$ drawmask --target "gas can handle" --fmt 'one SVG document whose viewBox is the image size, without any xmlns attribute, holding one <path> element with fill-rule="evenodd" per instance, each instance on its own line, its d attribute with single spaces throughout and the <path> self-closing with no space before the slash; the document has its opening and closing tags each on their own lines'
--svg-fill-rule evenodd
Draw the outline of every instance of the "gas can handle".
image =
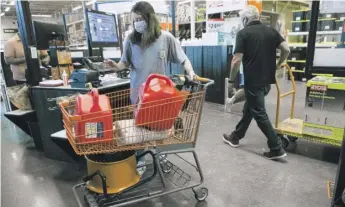
<svg viewBox="0 0 345 207">
<path fill-rule="evenodd" d="M 173 82 L 167 77 L 163 75 L 157 74 L 151 74 L 147 79 L 145 84 L 144 91 L 146 91 L 149 86 L 151 81 L 155 78 L 164 80 L 170 87 L 174 87 Z"/>
<path fill-rule="evenodd" d="M 91 95 L 93 100 L 93 104 L 91 108 L 91 111 L 100 111 L 101 109 L 99 103 L 99 94 L 98 89 L 94 88 L 92 90 L 91 88 L 90 95 Z"/>
</svg>

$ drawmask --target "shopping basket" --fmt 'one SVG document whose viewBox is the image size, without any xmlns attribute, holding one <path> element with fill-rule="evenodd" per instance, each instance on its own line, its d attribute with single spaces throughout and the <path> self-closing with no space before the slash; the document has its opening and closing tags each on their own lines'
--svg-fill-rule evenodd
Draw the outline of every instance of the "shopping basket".
<svg viewBox="0 0 345 207">
<path fill-rule="evenodd" d="M 87 134 L 80 134 L 76 135 L 76 127 L 82 123 L 88 122 L 92 123 L 101 118 L 105 118 L 100 113 L 90 114 L 91 118 L 82 120 L 80 115 L 75 114 L 76 102 L 73 101 L 60 103 L 60 107 L 63 117 L 63 121 L 67 136 L 70 143 L 77 154 L 82 155 L 117 152 L 123 151 L 144 149 L 161 145 L 180 144 L 195 144 L 200 120 L 201 111 L 203 106 L 207 86 L 215 82 L 208 79 L 198 78 L 199 83 L 191 82 L 183 86 L 180 91 L 180 96 L 178 100 L 175 98 L 169 98 L 151 102 L 147 105 L 138 107 L 138 104 L 130 104 L 130 96 L 131 90 L 139 90 L 137 89 L 129 89 L 105 94 L 110 100 L 113 123 L 113 138 L 102 141 L 98 139 L 94 140 L 92 138 L 86 141 L 81 142 L 81 137 L 91 137 Z M 168 118 L 176 122 L 167 130 L 155 131 L 145 127 L 146 123 L 140 125 L 136 125 L 134 116 L 138 108 L 145 109 L 152 107 L 157 107 L 161 108 L 160 113 L 166 113 L 170 110 L 174 110 L 172 102 L 180 101 L 180 99 L 184 99 L 184 104 L 177 117 L 167 117 L 163 120 L 154 118 L 157 114 L 145 114 L 153 117 L 148 119 L 158 125 L 162 122 L 166 122 Z M 109 133 L 110 130 L 101 132 L 104 133 Z M 204 80 L 207 84 L 201 84 Z"/>
</svg>

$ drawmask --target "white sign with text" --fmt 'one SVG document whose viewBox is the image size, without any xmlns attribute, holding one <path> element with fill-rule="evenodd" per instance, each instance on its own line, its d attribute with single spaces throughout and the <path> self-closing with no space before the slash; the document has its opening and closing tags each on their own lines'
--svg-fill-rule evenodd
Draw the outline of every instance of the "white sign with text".
<svg viewBox="0 0 345 207">
<path fill-rule="evenodd" d="M 206 32 L 223 32 L 224 30 L 224 21 L 220 20 L 218 21 L 207 21 L 206 24 Z"/>
</svg>

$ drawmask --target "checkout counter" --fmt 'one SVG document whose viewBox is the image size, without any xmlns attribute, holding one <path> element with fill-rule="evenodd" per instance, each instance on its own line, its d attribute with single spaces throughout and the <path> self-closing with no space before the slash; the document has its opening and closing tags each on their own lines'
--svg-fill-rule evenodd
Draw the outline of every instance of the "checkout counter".
<svg viewBox="0 0 345 207">
<path fill-rule="evenodd" d="M 68 141 L 69 140 L 56 140 L 52 139 L 51 135 L 56 132 L 64 129 L 62 121 L 62 116 L 59 108 L 56 104 L 57 97 L 72 95 L 78 93 L 87 93 L 90 89 L 83 87 L 70 87 L 59 86 L 55 87 L 45 86 L 35 86 L 31 88 L 30 94 L 32 103 L 36 110 L 25 111 L 15 110 L 8 110 L 4 115 L 27 134 L 32 137 L 37 149 L 43 151 L 45 156 L 52 159 L 69 162 L 74 162 L 81 158 L 75 154 Z M 115 78 L 107 78 L 110 74 L 100 77 L 98 73 L 94 71 L 91 75 L 76 75 L 75 77 L 71 76 L 71 78 L 79 82 L 81 86 L 85 85 L 84 81 L 89 83 L 89 79 L 96 80 L 94 79 L 100 80 L 97 88 L 101 94 L 128 89 L 130 86 L 130 81 L 128 77 L 122 76 Z M 13 86 L 12 72 L 9 67 L 4 61 L 3 52 L 1 52 L 2 71 L 4 80 L 7 87 Z M 72 58 L 73 62 L 81 62 L 81 59 L 75 58 L 77 59 Z"/>
</svg>

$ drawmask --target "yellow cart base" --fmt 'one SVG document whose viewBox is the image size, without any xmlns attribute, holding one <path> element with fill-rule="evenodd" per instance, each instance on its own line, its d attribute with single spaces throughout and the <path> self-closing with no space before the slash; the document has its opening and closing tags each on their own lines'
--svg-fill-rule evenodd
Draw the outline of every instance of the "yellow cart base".
<svg viewBox="0 0 345 207">
<path fill-rule="evenodd" d="M 277 133 L 281 138 L 283 143 L 283 148 L 286 148 L 289 144 L 290 141 L 294 142 L 295 141 L 299 138 L 308 140 L 320 143 L 328 144 L 336 146 L 341 146 L 342 142 L 340 141 L 314 136 L 303 134 L 303 120 L 294 118 L 292 119 L 288 118 L 283 121 L 278 124 L 279 125 L 275 129 Z"/>
</svg>

